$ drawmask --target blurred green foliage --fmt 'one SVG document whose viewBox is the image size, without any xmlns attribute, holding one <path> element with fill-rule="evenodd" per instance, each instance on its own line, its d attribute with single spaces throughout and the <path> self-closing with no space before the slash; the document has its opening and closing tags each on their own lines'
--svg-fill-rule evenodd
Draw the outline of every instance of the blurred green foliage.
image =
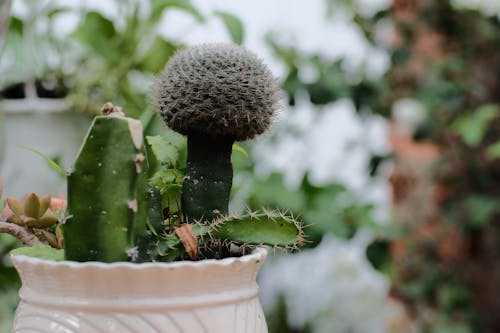
<svg viewBox="0 0 500 333">
<path fill-rule="evenodd" d="M 324 234 L 334 234 L 340 237 L 351 238 L 359 227 L 372 227 L 377 224 L 373 216 L 373 206 L 369 204 L 362 204 L 343 184 L 333 183 L 319 186 L 311 184 L 306 174 L 298 189 L 291 189 L 285 185 L 283 175 L 279 173 L 274 173 L 264 179 L 257 179 L 254 183 L 248 198 L 248 203 L 251 208 L 266 206 L 276 208 L 286 209 L 301 219 L 305 225 L 310 248 L 316 246 Z"/>
<path fill-rule="evenodd" d="M 9 235 L 4 234 L 0 234 L 0 299 L 2 300 L 0 303 L 0 332 L 11 332 L 12 314 L 13 314 L 18 301 L 18 296 L 17 291 L 21 285 L 16 271 L 8 259 L 8 254 L 12 249 L 17 248 L 20 244 L 18 241 Z"/>
<path fill-rule="evenodd" d="M 221 11 L 215 11 L 215 15 L 221 18 L 229 33 L 233 42 L 238 44 L 242 44 L 244 39 L 244 27 L 241 21 L 235 16 L 227 12 Z"/>
<path fill-rule="evenodd" d="M 147 4 L 134 1 L 113 1 L 119 19 L 112 18 L 98 11 L 72 6 L 58 5 L 52 2 L 42 1 L 40 3 L 28 5 L 28 13 L 22 17 L 13 16 L 7 36 L 6 45 L 0 82 L 0 96 L 19 98 L 24 96 L 22 83 L 35 79 L 39 96 L 44 97 L 65 97 L 71 109 L 86 112 L 91 115 L 96 115 L 104 101 L 110 101 L 125 108 L 128 116 L 150 120 L 152 116 L 142 115 L 151 111 L 149 96 L 154 76 L 160 72 L 171 55 L 183 45 L 176 41 L 167 39 L 160 33 L 159 28 L 163 17 L 172 10 L 181 11 L 192 17 L 196 24 L 206 24 L 207 18 L 188 0 L 148 0 Z M 242 43 L 244 38 L 244 29 L 240 20 L 228 12 L 216 11 L 213 16 L 223 21 L 233 42 Z M 61 35 L 55 31 L 56 20 L 61 16 L 71 14 L 79 21 L 76 27 L 69 35 Z M 44 29 L 36 29 L 41 25 Z"/>
<path fill-rule="evenodd" d="M 128 115 L 138 118 L 150 104 L 146 103 L 151 88 L 146 83 L 151 81 L 151 77 L 163 69 L 165 63 L 180 45 L 167 40 L 159 35 L 157 27 L 164 11 L 174 8 L 182 10 L 190 14 L 200 22 L 204 20 L 203 16 L 187 1 L 166 1 L 152 0 L 149 4 L 153 7 L 147 17 L 140 17 L 138 3 L 126 2 L 117 2 L 121 8 L 121 14 L 125 21 L 124 26 L 119 28 L 116 23 L 98 12 L 93 11 L 87 12 L 78 27 L 73 33 L 73 37 L 82 43 L 84 47 L 88 49 L 87 56 L 80 59 L 78 65 L 79 71 L 70 84 L 71 88 L 69 98 L 72 104 L 97 112 L 104 101 L 113 100 L 115 104 L 125 106 Z"/>
<path fill-rule="evenodd" d="M 415 139 L 435 144 L 442 154 L 435 168 L 436 176 L 427 175 L 436 184 L 439 192 L 431 204 L 436 204 L 438 211 L 435 215 L 439 223 L 433 231 L 434 235 L 425 240 L 406 236 L 407 255 L 406 266 L 395 269 L 394 287 L 411 307 L 418 309 L 416 316 L 421 322 L 423 332 L 497 332 L 500 328 L 500 322 L 495 314 L 500 310 L 498 302 L 491 295 L 500 281 L 497 275 L 487 273 L 500 269 L 500 231 L 498 227 L 500 196 L 498 190 L 500 170 L 500 163 L 491 150 L 500 139 L 499 90 L 500 23 L 497 17 L 489 17 L 475 10 L 454 8 L 449 1 L 438 1 L 413 8 L 406 17 L 395 15 L 396 32 L 402 39 L 395 48 L 394 54 L 409 50 L 406 56 L 394 63 L 387 75 L 395 97 L 410 96 L 422 102 L 427 110 L 426 118 L 414 132 Z M 453 242 L 455 254 L 445 255 L 443 242 Z M 434 318 L 425 317 L 425 310 L 433 314 Z M 416 225 L 423 225 L 429 221 L 415 221 Z"/>
<path fill-rule="evenodd" d="M 305 93 L 312 103 L 320 106 L 346 97 L 352 99 L 361 117 L 371 114 L 383 115 L 392 121 L 391 109 L 394 103 L 403 98 L 412 98 L 423 104 L 426 113 L 412 134 L 415 142 L 429 142 L 436 146 L 441 155 L 427 178 L 441 190 L 429 204 L 438 206 L 434 217 L 439 221 L 428 240 L 420 238 L 418 226 L 425 226 L 426 220 L 415 220 L 411 226 L 378 227 L 381 237 L 368 248 L 368 255 L 375 266 L 389 274 L 393 280 L 394 294 L 404 301 L 422 332 L 497 332 L 500 328 L 500 322 L 495 314 L 500 311 L 499 304 L 492 295 L 500 282 L 496 273 L 488 273 L 499 270 L 500 256 L 500 231 L 498 227 L 500 200 L 499 184 L 500 174 L 500 97 L 500 20 L 495 14 L 454 7 L 449 0 L 430 1 L 392 1 L 389 7 L 368 14 L 359 7 L 359 2 L 347 0 L 328 0 L 327 14 L 332 20 L 341 15 L 347 16 L 355 26 L 362 31 L 369 45 L 383 48 L 390 55 L 391 65 L 386 74 L 376 79 L 369 78 L 362 72 L 354 73 L 346 69 L 344 58 L 329 59 L 319 54 L 300 51 L 295 45 L 281 42 L 274 34 L 268 37 L 269 46 L 286 67 L 283 85 L 291 105 L 295 105 L 297 96 Z M 268 186 L 276 190 L 269 198 L 300 207 L 308 206 L 303 212 L 305 221 L 312 215 L 318 227 L 323 227 L 323 213 L 329 212 L 344 224 L 335 226 L 338 235 L 349 236 L 349 221 L 338 215 L 338 186 L 326 187 L 318 193 L 327 193 L 325 200 L 305 182 L 297 192 L 285 195 L 277 190 L 280 186 Z M 441 253 L 443 245 L 437 239 L 444 239 L 459 256 L 450 261 L 444 260 Z M 402 261 L 395 261 L 390 251 L 395 241 L 404 246 L 406 252 Z M 384 45 L 377 37 L 378 29 L 389 22 L 391 29 Z M 375 174 L 380 163 L 386 160 L 388 156 L 373 156 L 370 174 Z M 342 213 L 354 210 L 356 218 L 367 218 L 364 208 L 356 204 Z M 303 68 L 313 69 L 317 77 L 313 80 L 305 80 L 300 76 Z M 414 202 L 414 210 L 419 210 L 422 202 Z"/>
<path fill-rule="evenodd" d="M 334 102 L 342 98 L 348 98 L 352 99 L 358 112 L 368 109 L 384 115 L 388 114 L 387 104 L 383 106 L 384 96 L 389 93 L 386 80 L 368 79 L 362 69 L 359 73 L 350 73 L 345 70 L 344 58 L 329 60 L 316 53 L 304 54 L 291 45 L 280 43 L 277 35 L 272 33 L 267 36 L 267 42 L 271 49 L 287 68 L 282 87 L 287 94 L 289 104 L 293 106 L 296 102 L 296 94 L 306 92 L 311 102 L 316 105 L 323 105 Z M 304 82 L 299 73 L 301 68 L 308 68 L 318 75 L 313 82 Z"/>
</svg>

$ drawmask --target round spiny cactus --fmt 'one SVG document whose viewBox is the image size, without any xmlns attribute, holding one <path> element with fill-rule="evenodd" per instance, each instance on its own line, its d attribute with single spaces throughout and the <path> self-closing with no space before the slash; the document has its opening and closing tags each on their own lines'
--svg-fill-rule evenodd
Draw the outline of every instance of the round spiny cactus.
<svg viewBox="0 0 500 333">
<path fill-rule="evenodd" d="M 172 57 L 159 77 L 155 87 L 154 102 L 158 112 L 169 128 L 185 135 L 197 134 L 218 137 L 229 137 L 239 141 L 249 139 L 263 132 L 269 127 L 278 106 L 278 86 L 276 80 L 268 68 L 255 54 L 240 46 L 229 44 L 220 44 L 216 43 L 196 46 L 180 51 Z"/>
</svg>

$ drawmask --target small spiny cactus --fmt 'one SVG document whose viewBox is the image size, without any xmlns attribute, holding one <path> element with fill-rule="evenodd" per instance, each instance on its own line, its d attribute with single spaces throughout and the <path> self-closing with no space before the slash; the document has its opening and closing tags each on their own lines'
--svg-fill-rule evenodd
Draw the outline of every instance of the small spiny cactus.
<svg viewBox="0 0 500 333">
<path fill-rule="evenodd" d="M 291 215 L 281 211 L 264 209 L 257 211 L 247 210 L 246 214 L 222 216 L 208 225 L 201 223 L 183 224 L 175 228 L 174 232 L 163 234 L 157 238 L 157 242 L 151 253 L 151 260 L 156 261 L 172 261 L 184 259 L 189 259 L 193 260 L 209 258 L 221 258 L 233 255 L 241 255 L 257 246 L 270 246 L 290 250 L 297 250 L 306 242 L 302 224 Z"/>
<path fill-rule="evenodd" d="M 278 86 L 276 80 L 270 71 L 254 53 L 238 45 L 222 44 L 206 44 L 182 50 L 172 57 L 159 77 L 155 87 L 153 99 L 158 113 L 169 128 L 188 137 L 188 149 L 186 175 L 183 185 L 182 198 L 182 209 L 188 223 L 210 222 L 217 218 L 228 214 L 229 195 L 231 190 L 233 173 L 230 159 L 233 142 L 249 139 L 264 132 L 272 122 L 278 107 Z"/>
</svg>

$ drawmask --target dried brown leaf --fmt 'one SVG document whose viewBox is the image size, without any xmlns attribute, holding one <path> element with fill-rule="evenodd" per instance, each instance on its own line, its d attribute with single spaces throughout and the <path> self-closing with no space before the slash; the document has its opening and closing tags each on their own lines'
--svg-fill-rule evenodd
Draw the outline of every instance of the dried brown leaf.
<svg viewBox="0 0 500 333">
<path fill-rule="evenodd" d="M 197 239 L 193 232 L 191 224 L 184 224 L 179 227 L 175 227 L 175 233 L 180 240 L 186 251 L 191 260 L 197 260 L 198 256 L 198 244 Z"/>
</svg>

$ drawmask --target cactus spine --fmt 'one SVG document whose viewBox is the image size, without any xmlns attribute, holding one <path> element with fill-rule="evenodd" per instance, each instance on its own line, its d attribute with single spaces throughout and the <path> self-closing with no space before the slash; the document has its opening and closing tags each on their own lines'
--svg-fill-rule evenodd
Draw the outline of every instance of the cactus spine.
<svg viewBox="0 0 500 333">
<path fill-rule="evenodd" d="M 139 121 L 124 116 L 119 109 L 108 103 L 103 108 L 103 115 L 95 118 L 87 135 L 72 169 L 68 173 L 68 211 L 69 217 L 64 226 L 65 250 L 66 259 L 77 261 L 98 261 L 107 262 L 133 260 L 137 258 L 141 249 L 134 246 L 146 233 L 145 218 L 147 209 L 145 192 L 147 177 L 147 166 L 143 144 L 142 127 Z"/>
</svg>

